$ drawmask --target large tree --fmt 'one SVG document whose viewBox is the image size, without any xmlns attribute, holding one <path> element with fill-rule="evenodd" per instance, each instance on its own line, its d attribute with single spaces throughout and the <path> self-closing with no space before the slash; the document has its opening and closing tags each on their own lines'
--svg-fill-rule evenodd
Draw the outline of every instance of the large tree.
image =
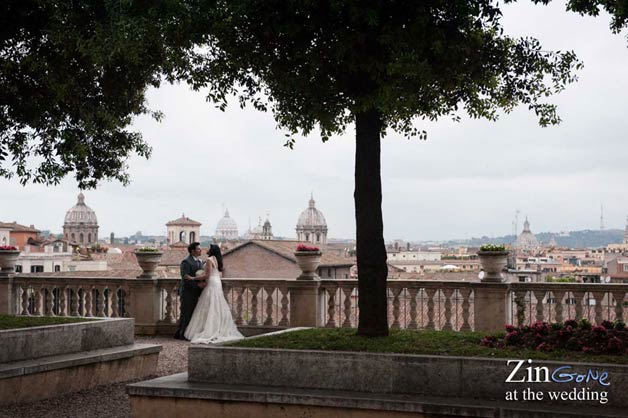
<svg viewBox="0 0 628 418">
<path fill-rule="evenodd" d="M 458 116 L 463 111 L 472 117 L 493 119 L 521 104 L 528 107 L 543 125 L 559 123 L 555 107 L 544 100 L 574 80 L 574 71 L 579 65 L 574 54 L 545 52 L 534 38 L 514 39 L 503 34 L 498 5 L 488 0 L 341 0 L 292 1 L 262 0 L 185 1 L 55 0 L 6 1 L 0 6 L 2 31 L 0 42 L 0 175 L 51 184 L 73 171 L 81 187 L 94 187 L 100 179 L 113 178 L 126 182 L 125 161 L 131 153 L 148 156 L 150 150 L 138 134 L 127 130 L 132 116 L 147 112 L 144 94 L 146 87 L 159 85 L 162 78 L 187 81 L 195 88 L 209 87 L 209 99 L 224 109 L 230 96 L 237 95 L 242 106 L 250 103 L 258 109 L 272 111 L 278 123 L 289 135 L 287 146 L 293 146 L 296 133 L 306 135 L 319 127 L 323 140 L 343 132 L 350 123 L 356 126 L 355 203 L 359 281 L 360 335 L 387 335 L 386 257 L 381 206 L 380 143 L 388 129 L 410 136 L 425 136 L 415 122 Z M 626 0 L 571 0 L 567 8 L 594 15 L 601 6 L 615 15 L 613 30 L 626 26 Z"/>
<path fill-rule="evenodd" d="M 237 95 L 243 103 L 252 102 L 258 109 L 271 109 L 280 127 L 293 134 L 307 134 L 318 127 L 324 140 L 344 132 L 348 124 L 355 124 L 356 133 L 355 176 L 355 201 L 359 302 L 359 334 L 373 336 L 388 334 L 386 281 L 387 270 L 381 206 L 380 146 L 382 137 L 389 128 L 408 136 L 425 135 L 414 126 L 415 119 L 457 118 L 460 110 L 474 117 L 496 119 L 500 110 L 508 112 L 521 103 L 536 113 L 542 126 L 559 122 L 555 107 L 544 100 L 574 80 L 573 70 L 579 65 L 573 53 L 547 53 L 535 39 L 514 39 L 503 34 L 500 24 L 500 10 L 489 0 L 431 0 L 416 2 L 388 0 L 304 1 L 256 0 L 230 0 L 219 2 L 197 21 L 208 34 L 204 55 L 200 54 L 189 78 L 193 86 L 210 88 L 210 99 L 226 103 L 226 96 Z M 292 146 L 295 141 L 291 135 L 287 145 Z"/>
</svg>

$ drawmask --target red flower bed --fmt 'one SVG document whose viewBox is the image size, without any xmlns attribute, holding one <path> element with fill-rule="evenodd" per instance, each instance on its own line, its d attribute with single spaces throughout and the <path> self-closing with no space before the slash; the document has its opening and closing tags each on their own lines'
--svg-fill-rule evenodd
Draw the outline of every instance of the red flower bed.
<svg viewBox="0 0 628 418">
<path fill-rule="evenodd" d="M 529 348 L 541 351 L 567 350 L 595 354 L 628 354 L 628 331 L 623 321 L 604 321 L 598 326 L 593 326 L 587 319 L 583 319 L 578 322 L 574 320 L 570 320 L 560 323 L 536 322 L 530 326 L 516 327 L 512 325 L 505 325 L 506 334 L 502 336 L 487 336 L 482 339 L 481 344 L 487 346 L 496 348 L 513 347 Z"/>
<path fill-rule="evenodd" d="M 0 246 L 0 251 L 15 251 L 18 249 L 14 246 Z"/>
<path fill-rule="evenodd" d="M 305 245 L 306 244 L 300 244 L 296 247 L 296 251 L 306 251 L 317 252 L 321 250 L 318 247 Z"/>
</svg>

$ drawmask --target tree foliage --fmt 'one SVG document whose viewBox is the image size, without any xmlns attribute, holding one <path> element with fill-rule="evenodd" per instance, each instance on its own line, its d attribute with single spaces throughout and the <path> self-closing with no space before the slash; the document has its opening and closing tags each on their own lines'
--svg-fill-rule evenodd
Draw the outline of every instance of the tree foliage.
<svg viewBox="0 0 628 418">
<path fill-rule="evenodd" d="M 94 187 L 99 180 L 111 178 L 127 183 L 126 160 L 132 154 L 148 157 L 151 150 L 138 133 L 127 130 L 134 116 L 148 113 L 157 118 L 159 114 L 148 109 L 145 103 L 145 92 L 148 86 L 158 87 L 164 74 L 172 74 L 174 66 L 185 58 L 184 52 L 194 40 L 190 33 L 182 30 L 190 25 L 184 3 L 179 1 L 149 2 L 83 0 L 79 1 L 7 0 L 0 4 L 0 92 L 0 177 L 18 177 L 22 183 L 31 182 L 49 184 L 58 183 L 62 177 L 73 172 L 80 187 Z"/>
</svg>

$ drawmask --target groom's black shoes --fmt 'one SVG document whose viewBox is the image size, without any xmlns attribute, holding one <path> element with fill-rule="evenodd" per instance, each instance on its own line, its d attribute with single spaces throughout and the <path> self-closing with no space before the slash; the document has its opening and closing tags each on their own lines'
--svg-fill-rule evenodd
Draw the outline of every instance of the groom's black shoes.
<svg viewBox="0 0 628 418">
<path fill-rule="evenodd" d="M 174 338 L 175 339 L 186 341 L 190 341 L 189 340 L 179 333 L 177 333 L 179 332 L 175 333 Z"/>
</svg>

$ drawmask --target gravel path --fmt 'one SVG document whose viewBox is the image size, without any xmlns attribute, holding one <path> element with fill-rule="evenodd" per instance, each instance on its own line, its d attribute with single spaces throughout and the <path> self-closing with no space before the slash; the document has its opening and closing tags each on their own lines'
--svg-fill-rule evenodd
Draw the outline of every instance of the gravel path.
<svg viewBox="0 0 628 418">
<path fill-rule="evenodd" d="M 103 386 L 51 399 L 25 404 L 18 404 L 0 408 L 0 418 L 131 418 L 131 413 L 129 399 L 125 391 L 126 382 Z M 186 342 L 162 337 L 136 337 L 135 341 L 139 343 L 161 344 L 163 348 L 159 356 L 157 375 L 139 380 L 146 380 L 150 378 L 184 372 L 187 365 L 187 348 L 190 344 Z"/>
</svg>

